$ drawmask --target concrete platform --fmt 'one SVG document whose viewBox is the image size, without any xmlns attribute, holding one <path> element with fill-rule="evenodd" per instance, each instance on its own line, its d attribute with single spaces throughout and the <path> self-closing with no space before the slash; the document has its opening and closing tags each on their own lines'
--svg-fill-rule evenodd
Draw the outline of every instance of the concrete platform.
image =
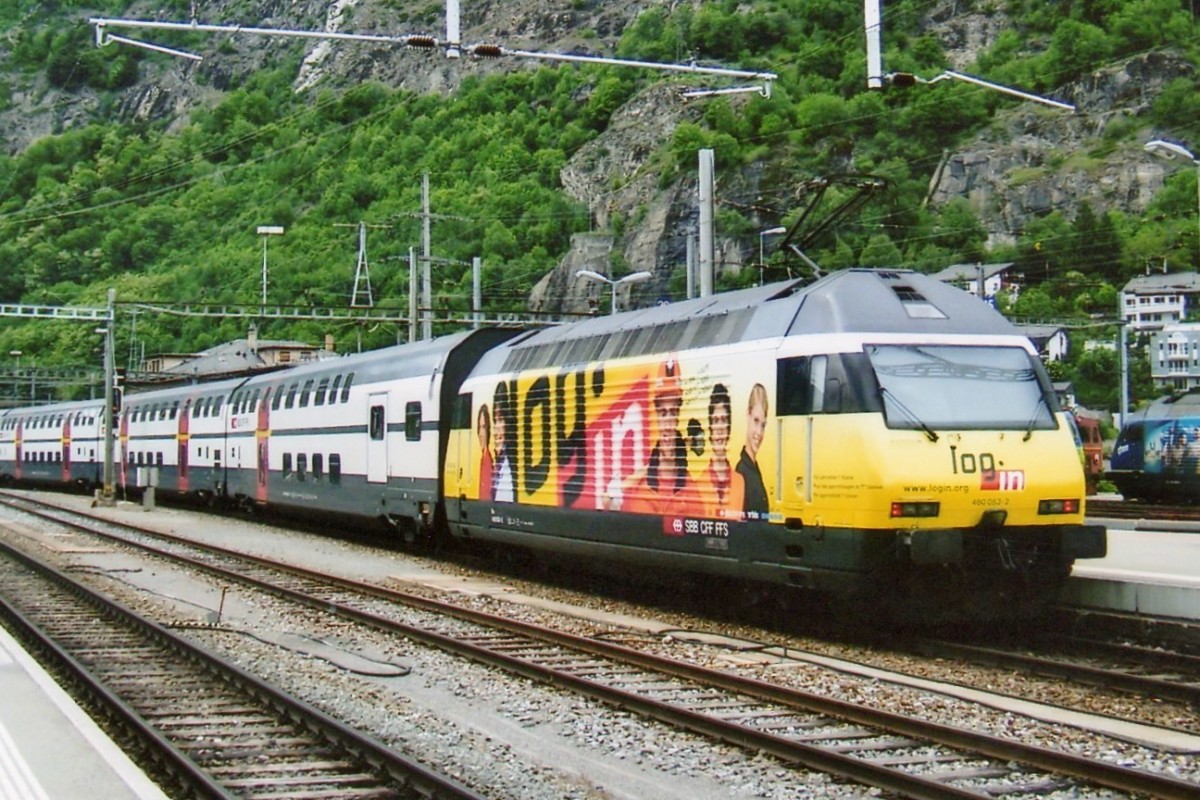
<svg viewBox="0 0 1200 800">
<path fill-rule="evenodd" d="M 0 628 L 0 797 L 4 800 L 77 800 L 83 798 L 103 798 L 107 800 L 167 800 L 167 796 L 154 784 L 56 683 L 5 629 Z"/>
<path fill-rule="evenodd" d="M 1063 596 L 1065 602 L 1082 607 L 1188 620 L 1200 620 L 1200 526 L 1186 523 L 1156 524 L 1142 521 L 1096 519 L 1090 521 L 1108 525 L 1108 555 L 1104 558 L 1077 561 Z"/>
</svg>

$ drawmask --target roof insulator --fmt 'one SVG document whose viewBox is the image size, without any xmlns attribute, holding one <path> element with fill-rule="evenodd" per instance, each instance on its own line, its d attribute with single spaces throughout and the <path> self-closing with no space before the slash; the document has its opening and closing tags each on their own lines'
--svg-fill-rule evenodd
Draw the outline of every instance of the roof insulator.
<svg viewBox="0 0 1200 800">
<path fill-rule="evenodd" d="M 414 49 L 434 49 L 439 45 L 435 37 L 424 35 L 414 35 L 407 37 L 405 43 L 406 47 Z"/>
<path fill-rule="evenodd" d="M 891 85 L 899 87 L 909 87 L 914 86 L 917 82 L 916 76 L 911 73 L 905 73 L 900 72 L 888 74 L 888 80 Z"/>
<path fill-rule="evenodd" d="M 503 47 L 493 44 L 479 44 L 471 47 L 471 55 L 477 58 L 500 58 L 503 54 Z"/>
</svg>

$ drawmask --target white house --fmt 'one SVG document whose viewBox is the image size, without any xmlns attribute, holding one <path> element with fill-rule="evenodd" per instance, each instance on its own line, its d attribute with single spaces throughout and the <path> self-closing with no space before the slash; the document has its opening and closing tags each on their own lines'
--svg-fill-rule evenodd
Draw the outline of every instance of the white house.
<svg viewBox="0 0 1200 800">
<path fill-rule="evenodd" d="M 1200 275 L 1194 272 L 1181 273 L 1156 273 L 1137 277 L 1129 281 L 1120 292 L 1119 306 L 1123 322 L 1134 332 L 1160 331 L 1164 326 L 1184 321 L 1189 308 L 1195 306 L 1200 296 Z"/>
<path fill-rule="evenodd" d="M 1064 328 L 1051 325 L 1019 325 L 1018 327 L 1031 341 L 1044 361 L 1063 361 L 1068 357 L 1070 344 L 1067 332 Z"/>
<path fill-rule="evenodd" d="M 1003 291 L 1015 300 L 1019 292 L 1018 276 L 1012 272 L 1014 261 L 992 264 L 955 264 L 937 273 L 933 277 L 961 288 L 978 297 L 980 284 L 983 284 L 983 298 L 994 297 Z"/>
</svg>

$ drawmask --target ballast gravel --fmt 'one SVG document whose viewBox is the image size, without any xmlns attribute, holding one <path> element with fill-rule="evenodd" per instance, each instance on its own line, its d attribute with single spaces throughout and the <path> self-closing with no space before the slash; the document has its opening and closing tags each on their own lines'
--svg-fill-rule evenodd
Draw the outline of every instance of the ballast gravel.
<svg viewBox="0 0 1200 800">
<path fill-rule="evenodd" d="M 879 792 L 690 734 L 426 648 L 278 602 L 155 565 L 131 566 L 132 557 L 63 552 L 59 558 L 91 573 L 89 578 L 119 592 L 121 601 L 196 628 L 188 634 L 281 688 L 497 800 L 645 798 L 832 798 L 877 796 Z M 666 611 L 401 554 L 394 551 L 248 522 L 166 508 L 144 513 L 128 505 L 109 512 L 116 519 L 368 581 L 397 584 L 466 605 L 581 634 L 605 637 L 681 660 L 720 667 L 814 693 L 1052 747 L 1101 760 L 1167 773 L 1200 784 L 1200 770 L 1193 755 L 1163 752 L 1070 727 L 1045 723 L 953 698 L 801 662 L 760 664 L 740 660 L 725 649 L 696 643 L 687 635 L 654 635 L 586 617 L 590 613 L 655 618 L 678 632 L 702 631 L 749 641 L 759 640 L 937 680 L 952 680 L 1036 700 L 1188 730 L 1199 729 L 1194 711 L 1165 703 L 1149 706 L 1118 695 L 1010 672 L 889 654 L 872 648 L 795 637 L 746 625 L 715 622 L 678 611 Z M 584 610 L 568 616 L 512 600 L 530 596 Z M 476 590 L 444 591 L 458 582 L 467 587 L 481 583 L 504 588 L 482 594 Z M 319 646 L 280 646 L 281 634 L 314 642 Z M 196 625 L 209 621 L 221 606 L 220 624 L 210 628 Z"/>
</svg>

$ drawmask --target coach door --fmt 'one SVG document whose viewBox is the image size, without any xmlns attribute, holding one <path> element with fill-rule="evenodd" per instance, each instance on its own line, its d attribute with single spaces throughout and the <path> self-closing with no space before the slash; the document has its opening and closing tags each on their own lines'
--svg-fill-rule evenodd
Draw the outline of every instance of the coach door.
<svg viewBox="0 0 1200 800">
<path fill-rule="evenodd" d="M 367 479 L 369 483 L 386 483 L 388 474 L 387 431 L 387 393 L 378 393 L 369 395 L 368 405 Z"/>
<path fill-rule="evenodd" d="M 189 490 L 190 413 L 192 400 L 188 399 L 179 413 L 177 437 L 178 485 L 179 491 L 185 492 Z"/>
</svg>

